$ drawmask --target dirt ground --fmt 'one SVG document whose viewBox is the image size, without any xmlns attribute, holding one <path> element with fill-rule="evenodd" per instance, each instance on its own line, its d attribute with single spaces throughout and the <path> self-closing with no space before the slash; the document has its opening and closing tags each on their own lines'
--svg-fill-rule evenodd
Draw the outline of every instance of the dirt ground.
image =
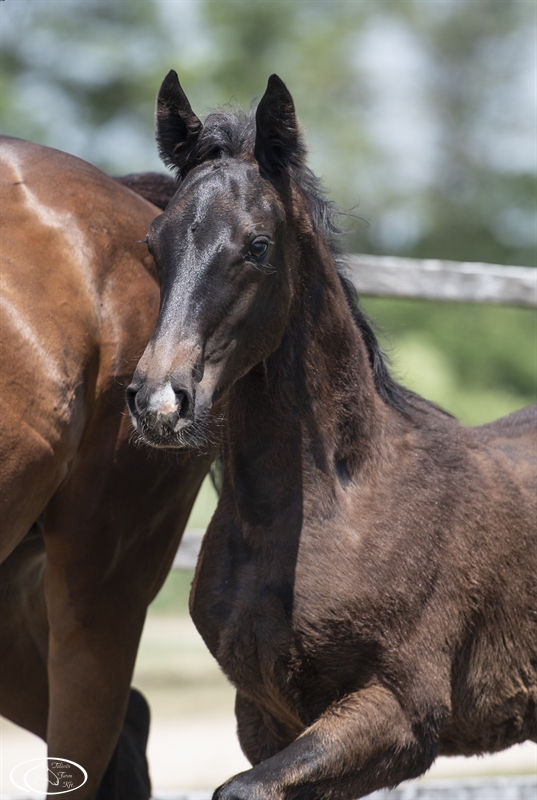
<svg viewBox="0 0 537 800">
<path fill-rule="evenodd" d="M 236 737 L 233 711 L 234 693 L 208 652 L 188 617 L 153 613 L 148 616 L 133 682 L 148 698 L 152 712 L 152 729 L 148 750 L 155 797 L 183 790 L 212 790 L 233 774 L 248 768 L 248 763 L 240 750 Z M 527 743 L 496 755 L 477 758 L 440 758 L 422 780 L 426 781 L 463 776 L 537 774 L 537 745 Z M 45 755 L 45 745 L 37 738 L 2 719 L 0 726 L 1 799 L 27 796 L 10 784 L 9 775 L 13 766 L 31 758 Z"/>
</svg>

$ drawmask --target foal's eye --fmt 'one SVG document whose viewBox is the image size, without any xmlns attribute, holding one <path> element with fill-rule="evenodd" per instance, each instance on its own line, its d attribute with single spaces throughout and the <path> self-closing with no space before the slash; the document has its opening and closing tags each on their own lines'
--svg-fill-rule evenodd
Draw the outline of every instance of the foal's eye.
<svg viewBox="0 0 537 800">
<path fill-rule="evenodd" d="M 268 242 L 264 240 L 257 240 L 252 243 L 249 249 L 249 255 L 256 259 L 260 259 L 267 253 L 268 249 Z"/>
</svg>

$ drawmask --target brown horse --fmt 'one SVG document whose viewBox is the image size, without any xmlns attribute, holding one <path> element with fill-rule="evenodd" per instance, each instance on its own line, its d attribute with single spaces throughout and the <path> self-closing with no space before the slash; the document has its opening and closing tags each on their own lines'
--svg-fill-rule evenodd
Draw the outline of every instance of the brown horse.
<svg viewBox="0 0 537 800">
<path fill-rule="evenodd" d="M 211 460 L 211 453 L 152 456 L 129 442 L 132 432 L 124 408 L 124 391 L 156 320 L 160 297 L 153 261 L 141 242 L 159 209 L 90 165 L 65 153 L 13 139 L 3 139 L 1 149 L 2 280 L 0 426 L 0 493 L 2 513 L 0 595 L 2 607 L 0 713 L 47 740 L 50 755 L 78 762 L 88 773 L 87 783 L 71 795 L 79 800 L 95 797 L 103 773 L 111 759 L 126 712 L 131 677 L 146 610 L 168 572 L 195 497 Z M 142 775 L 137 790 L 133 760 L 143 761 L 143 740 L 147 733 L 147 711 L 140 696 L 132 693 L 125 728 L 99 797 L 148 798 L 148 779 Z M 128 770 L 133 780 L 116 784 Z"/>
<path fill-rule="evenodd" d="M 202 547 L 191 598 L 193 619 L 214 656 L 237 689 L 236 708 L 240 743 L 254 766 L 216 790 L 218 800 L 352 799 L 424 773 L 438 754 L 470 754 L 495 751 L 537 736 L 537 565 L 536 408 L 525 410 L 480 428 L 469 428 L 393 382 L 371 328 L 338 270 L 333 245 L 333 211 L 304 162 L 304 150 L 290 94 L 274 75 L 255 113 L 215 112 L 199 123 L 172 71 L 161 88 L 157 108 L 157 138 L 164 160 L 177 169 L 181 182 L 173 202 L 152 224 L 147 240 L 161 277 L 162 295 L 159 320 L 127 394 L 131 416 L 140 434 L 152 445 L 178 448 L 204 441 L 205 422 L 216 398 L 226 398 L 222 493 Z"/>
</svg>

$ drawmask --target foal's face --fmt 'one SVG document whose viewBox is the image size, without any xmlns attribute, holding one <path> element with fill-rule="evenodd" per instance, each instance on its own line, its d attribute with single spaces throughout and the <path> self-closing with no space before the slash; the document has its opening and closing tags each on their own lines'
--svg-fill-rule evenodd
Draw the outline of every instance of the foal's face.
<svg viewBox="0 0 537 800">
<path fill-rule="evenodd" d="M 261 176 L 257 163 L 232 159 L 219 159 L 201 165 L 188 174 L 168 209 L 153 222 L 147 238 L 148 246 L 156 261 L 161 283 L 161 307 L 157 325 L 127 393 L 128 406 L 135 426 L 149 444 L 164 447 L 200 446 L 204 437 L 204 426 L 213 403 L 238 379 L 275 350 L 282 336 L 290 303 L 291 291 L 282 253 L 285 230 L 284 207 L 273 185 Z"/>
</svg>

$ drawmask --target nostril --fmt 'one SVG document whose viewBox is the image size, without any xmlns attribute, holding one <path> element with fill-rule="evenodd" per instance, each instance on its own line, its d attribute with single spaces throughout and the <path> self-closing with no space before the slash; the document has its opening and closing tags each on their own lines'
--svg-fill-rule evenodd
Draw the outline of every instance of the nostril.
<svg viewBox="0 0 537 800">
<path fill-rule="evenodd" d="M 177 413 L 180 418 L 186 418 L 190 411 L 191 402 L 188 393 L 184 391 L 175 391 L 175 395 L 177 406 Z"/>
<path fill-rule="evenodd" d="M 125 396 L 128 409 L 131 415 L 136 415 L 137 411 L 136 402 L 136 398 L 138 390 L 131 385 L 126 390 Z"/>
<path fill-rule="evenodd" d="M 167 419 L 167 425 L 172 419 L 186 419 L 191 413 L 193 404 L 191 395 L 187 388 L 173 388 L 170 381 L 158 386 L 144 384 L 140 385 L 133 383 L 126 389 L 125 395 L 127 407 L 133 419 L 144 418 L 147 425 L 152 418 L 163 421 Z"/>
</svg>

